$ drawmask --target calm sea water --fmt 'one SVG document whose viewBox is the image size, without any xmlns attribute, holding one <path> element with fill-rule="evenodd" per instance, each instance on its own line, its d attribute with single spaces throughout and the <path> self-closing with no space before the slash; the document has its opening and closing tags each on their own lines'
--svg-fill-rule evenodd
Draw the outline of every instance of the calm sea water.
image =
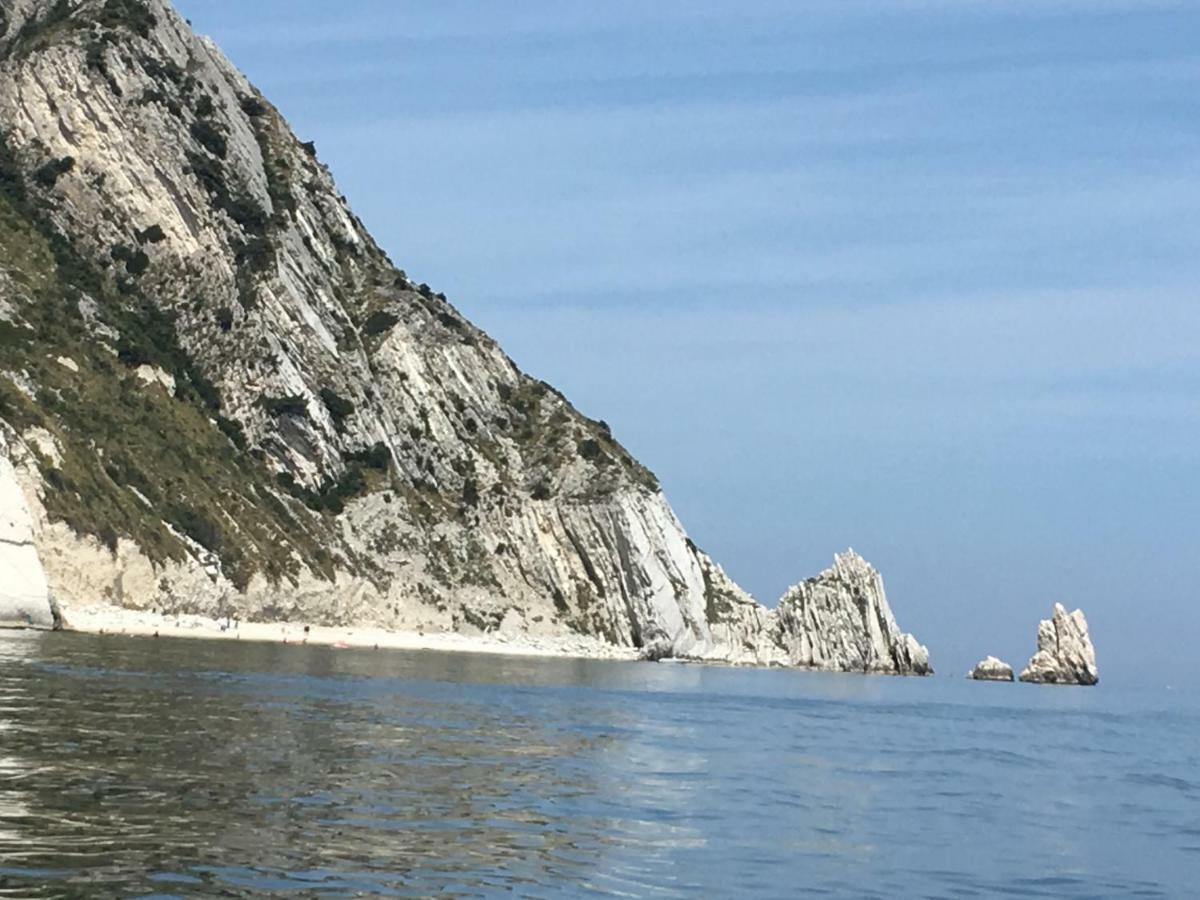
<svg viewBox="0 0 1200 900">
<path fill-rule="evenodd" d="M 968 683 L 960 678 L 903 679 L 634 663 L 520 659 L 237 643 L 25 634 L 0 636 L 0 896 L 428 896 L 737 896 L 956 897 L 1195 896 L 1200 887 L 1200 709 L 1189 694 Z"/>
</svg>

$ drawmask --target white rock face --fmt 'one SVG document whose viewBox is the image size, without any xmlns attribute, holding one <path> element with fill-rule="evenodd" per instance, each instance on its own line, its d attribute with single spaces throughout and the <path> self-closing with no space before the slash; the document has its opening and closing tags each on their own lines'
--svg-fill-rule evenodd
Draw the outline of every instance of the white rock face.
<svg viewBox="0 0 1200 900">
<path fill-rule="evenodd" d="M 969 677 L 975 680 L 996 681 L 1003 681 L 1012 682 L 1014 678 L 1014 672 L 1011 666 L 994 656 L 988 656 L 979 662 L 969 674 Z"/>
<path fill-rule="evenodd" d="M 1078 685 L 1094 685 L 1099 681 L 1094 648 L 1090 639 L 1087 622 L 1081 609 L 1068 614 L 1062 604 L 1056 602 L 1052 618 L 1039 622 L 1036 652 L 1020 675 L 1021 682 Z"/>
<path fill-rule="evenodd" d="M 33 525 L 27 504 L 8 453 L 8 439 L 0 429 L 0 627 L 53 627 L 54 621 L 46 577 L 34 542 Z"/>
<path fill-rule="evenodd" d="M 783 597 L 776 612 L 775 638 L 790 665 L 812 668 L 892 674 L 931 674 L 928 650 L 911 635 L 900 631 L 887 601 L 881 575 L 855 551 L 835 555 L 833 567 L 791 588 Z"/>
</svg>

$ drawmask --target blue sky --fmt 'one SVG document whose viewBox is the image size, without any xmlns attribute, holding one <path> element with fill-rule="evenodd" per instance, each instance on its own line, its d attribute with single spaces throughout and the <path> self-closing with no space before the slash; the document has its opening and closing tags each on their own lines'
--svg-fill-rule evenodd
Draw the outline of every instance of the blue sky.
<svg viewBox="0 0 1200 900">
<path fill-rule="evenodd" d="M 181 11 L 224 48 L 330 165 L 352 204 L 399 266 L 447 295 L 531 373 L 561 387 L 584 412 L 610 422 L 619 437 L 659 475 L 688 530 L 738 581 L 767 603 L 851 544 L 882 569 L 900 623 L 928 644 L 939 669 L 956 673 L 990 652 L 1021 665 L 1033 651 L 1036 624 L 1056 599 L 1088 612 L 1104 675 L 1168 684 L 1188 672 L 1200 621 L 1200 178 L 1200 7 L 1188 3 L 964 0 L 522 3 L 180 0 Z"/>
</svg>

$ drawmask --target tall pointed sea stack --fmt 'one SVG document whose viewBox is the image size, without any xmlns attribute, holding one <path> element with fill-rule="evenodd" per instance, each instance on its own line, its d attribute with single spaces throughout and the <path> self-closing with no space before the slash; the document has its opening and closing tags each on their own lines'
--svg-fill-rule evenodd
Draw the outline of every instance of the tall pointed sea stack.
<svg viewBox="0 0 1200 900">
<path fill-rule="evenodd" d="M 791 588 L 782 599 L 776 614 L 777 641 L 784 650 L 788 664 L 805 667 L 892 674 L 931 674 L 928 650 L 911 635 L 900 631 L 887 600 L 881 575 L 855 551 L 835 555 L 833 567 Z"/>
<path fill-rule="evenodd" d="M 1062 604 L 1056 602 L 1052 618 L 1039 622 L 1037 641 L 1037 651 L 1020 675 L 1021 682 L 1082 685 L 1094 685 L 1099 681 L 1094 648 L 1090 639 L 1086 618 L 1080 609 L 1069 614 Z"/>
</svg>

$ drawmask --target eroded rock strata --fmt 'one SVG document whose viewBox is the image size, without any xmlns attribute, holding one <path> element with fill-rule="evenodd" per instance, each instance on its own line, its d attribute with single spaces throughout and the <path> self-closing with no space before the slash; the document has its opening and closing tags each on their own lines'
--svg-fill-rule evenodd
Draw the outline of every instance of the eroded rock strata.
<svg viewBox="0 0 1200 900">
<path fill-rule="evenodd" d="M 349 208 L 313 145 L 295 137 L 280 114 L 208 40 L 197 36 L 165 0 L 0 0 L 0 416 L 30 448 L 24 492 L 50 589 L 67 606 L 99 602 L 173 612 L 384 627 L 590 635 L 653 655 L 900 672 L 928 667 L 923 648 L 896 630 L 878 581 L 845 562 L 842 583 L 805 588 L 777 614 L 754 602 L 690 541 L 651 473 L 625 450 L 605 423 L 581 415 L 559 392 L 523 372 L 439 293 L 395 267 Z M 844 589 L 848 613 L 826 611 Z"/>
<path fill-rule="evenodd" d="M 1068 613 L 1062 604 L 1056 602 L 1052 618 L 1039 622 L 1036 652 L 1020 675 L 1021 682 L 1078 685 L 1094 685 L 1099 681 L 1094 648 L 1089 635 L 1087 621 L 1081 609 Z"/>
<path fill-rule="evenodd" d="M 900 631 L 887 600 L 881 575 L 856 552 L 850 550 L 836 556 L 830 569 L 791 588 L 783 597 L 776 612 L 775 634 L 777 642 L 784 650 L 786 662 L 794 666 L 894 674 L 928 674 L 932 672 L 928 651 L 911 635 Z"/>
</svg>

